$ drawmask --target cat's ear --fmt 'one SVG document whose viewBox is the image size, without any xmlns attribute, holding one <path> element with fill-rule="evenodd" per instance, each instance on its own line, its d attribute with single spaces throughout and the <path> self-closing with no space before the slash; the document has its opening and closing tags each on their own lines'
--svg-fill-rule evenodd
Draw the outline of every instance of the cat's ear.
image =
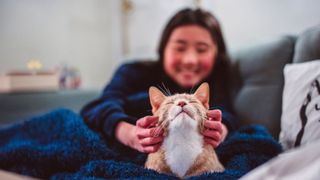
<svg viewBox="0 0 320 180">
<path fill-rule="evenodd" d="M 157 88 L 152 86 L 152 87 L 149 88 L 149 94 L 150 102 L 152 107 L 152 111 L 153 113 L 157 111 L 161 104 L 164 100 L 165 99 L 165 95 Z"/>
<path fill-rule="evenodd" d="M 208 109 L 209 109 L 209 87 L 208 83 L 202 83 L 199 88 L 198 88 L 194 94 L 195 97 L 201 101 L 204 106 Z"/>
</svg>

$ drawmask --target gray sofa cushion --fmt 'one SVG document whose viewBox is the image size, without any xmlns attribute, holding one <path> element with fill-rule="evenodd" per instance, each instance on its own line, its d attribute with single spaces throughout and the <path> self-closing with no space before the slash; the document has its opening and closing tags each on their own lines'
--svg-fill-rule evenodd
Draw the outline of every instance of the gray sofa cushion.
<svg viewBox="0 0 320 180">
<path fill-rule="evenodd" d="M 292 61 L 295 38 L 290 36 L 285 36 L 267 43 L 259 44 L 236 53 L 232 56 L 233 62 L 233 74 L 235 81 L 235 89 L 237 92 L 235 93 L 234 102 L 235 113 L 239 119 L 241 125 L 254 124 L 260 124 L 268 128 L 272 135 L 277 138 L 280 130 L 281 103 L 282 99 L 283 77 L 283 67 Z"/>
<path fill-rule="evenodd" d="M 0 94 L 0 125 L 10 124 L 16 121 L 24 120 L 37 115 L 51 111 L 54 109 L 64 107 L 72 110 L 77 112 L 86 104 L 93 99 L 97 97 L 101 93 L 97 90 L 66 90 L 62 91 L 53 92 L 21 93 L 16 93 Z"/>
<path fill-rule="evenodd" d="M 319 25 L 309 29 L 304 32 L 298 37 L 295 47 L 295 51 L 294 55 L 293 60 L 294 63 L 298 63 L 312 60 L 319 59 L 320 59 L 320 23 Z"/>
</svg>

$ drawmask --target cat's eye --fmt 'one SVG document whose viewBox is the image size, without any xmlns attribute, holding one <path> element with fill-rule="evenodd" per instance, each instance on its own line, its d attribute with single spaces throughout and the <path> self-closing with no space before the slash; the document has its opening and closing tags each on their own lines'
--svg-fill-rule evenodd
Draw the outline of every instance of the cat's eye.
<svg viewBox="0 0 320 180">
<path fill-rule="evenodd" d="M 198 103 L 198 102 L 194 100 L 190 100 L 189 103 Z"/>
<path fill-rule="evenodd" d="M 175 104 L 173 102 L 169 101 L 170 102 L 166 102 L 165 105 Z"/>
</svg>

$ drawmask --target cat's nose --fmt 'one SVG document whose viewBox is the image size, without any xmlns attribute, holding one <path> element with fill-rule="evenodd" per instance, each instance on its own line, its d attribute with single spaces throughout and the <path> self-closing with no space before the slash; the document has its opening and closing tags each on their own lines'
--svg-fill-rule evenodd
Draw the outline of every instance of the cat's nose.
<svg viewBox="0 0 320 180">
<path fill-rule="evenodd" d="M 184 101 L 180 101 L 179 103 L 178 101 L 178 106 L 184 107 L 186 104 L 186 102 Z"/>
</svg>

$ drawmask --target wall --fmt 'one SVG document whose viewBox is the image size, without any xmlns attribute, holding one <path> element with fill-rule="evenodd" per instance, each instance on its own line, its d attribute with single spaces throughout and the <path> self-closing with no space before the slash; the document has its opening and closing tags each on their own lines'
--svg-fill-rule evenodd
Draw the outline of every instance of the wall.
<svg viewBox="0 0 320 180">
<path fill-rule="evenodd" d="M 249 46 L 258 42 L 284 35 L 295 35 L 300 33 L 306 29 L 320 23 L 320 1 L 318 0 L 242 0 L 238 1 L 230 0 L 202 0 L 201 7 L 210 11 L 219 19 L 225 36 L 225 40 L 228 47 L 231 52 L 240 49 L 245 46 Z M 167 20 L 179 9 L 187 7 L 193 7 L 194 1 L 188 0 L 184 1 L 178 0 L 163 1 L 133 0 L 134 4 L 134 9 L 129 18 L 131 22 L 129 25 L 130 31 L 130 40 L 129 38 L 130 52 L 127 56 L 129 60 L 137 57 L 157 57 L 156 50 L 158 43 L 160 34 Z"/>
<path fill-rule="evenodd" d="M 217 15 L 222 24 L 228 46 L 231 51 L 236 50 L 248 45 L 256 43 L 257 41 L 261 41 L 280 36 L 290 34 L 295 35 L 300 33 L 310 27 L 320 24 L 320 13 L 319 9 L 320 5 L 320 0 L 244 0 L 238 1 L 235 5 L 235 1 L 229 0 L 220 1 L 218 0 L 213 0 L 212 5 L 208 7 L 211 10 Z M 206 2 L 211 2 L 210 0 Z"/>
<path fill-rule="evenodd" d="M 82 75 L 84 88 L 95 88 L 103 86 L 109 78 L 117 62 L 116 55 L 120 48 L 113 45 L 111 41 L 118 42 L 113 38 L 119 28 L 114 26 L 119 26 L 119 3 L 114 3 L 117 1 L 95 0 L 0 0 L 0 60 L 1 64 L 0 69 L 1 74 L 13 69 L 23 69 L 26 63 L 29 59 L 34 58 L 41 60 L 45 68 L 53 68 L 62 64 L 66 64 L 78 68 Z"/>
<path fill-rule="evenodd" d="M 178 9 L 193 5 L 194 0 L 133 0 L 133 9 L 128 14 L 127 18 L 128 22 L 127 27 L 128 39 L 124 41 L 121 6 L 121 0 L 0 0 L 0 73 L 4 73 L 9 69 L 22 69 L 30 58 L 39 58 L 48 69 L 63 63 L 75 66 L 79 69 L 82 75 L 84 88 L 102 88 L 109 79 L 117 66 L 123 62 L 136 58 L 157 58 L 156 50 L 160 34 L 168 18 L 172 16 Z M 272 38 L 286 34 L 298 34 L 309 27 L 320 23 L 320 0 L 242 0 L 238 1 L 230 0 L 203 0 L 203 7 L 213 12 L 220 20 L 229 49 L 233 51 L 261 40 Z M 123 54 L 123 42 L 127 43 L 129 50 L 128 54 Z"/>
</svg>

